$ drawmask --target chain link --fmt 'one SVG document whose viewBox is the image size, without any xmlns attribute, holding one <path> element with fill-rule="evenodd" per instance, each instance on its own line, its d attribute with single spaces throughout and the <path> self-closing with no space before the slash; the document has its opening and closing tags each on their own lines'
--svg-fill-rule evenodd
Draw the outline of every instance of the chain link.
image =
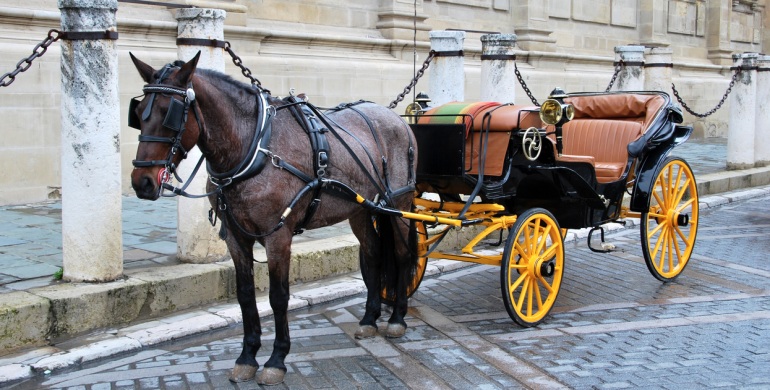
<svg viewBox="0 0 770 390">
<path fill-rule="evenodd" d="M 615 69 L 614 73 L 605 91 L 605 93 L 611 92 L 610 91 L 616 80 L 620 72 L 625 65 L 625 61 L 621 58 L 620 60 L 616 66 Z"/>
<path fill-rule="evenodd" d="M 262 88 L 261 83 L 258 79 L 253 76 L 249 68 L 244 65 L 241 58 L 235 54 L 231 48 L 230 42 L 226 40 L 224 50 L 231 56 L 234 64 L 241 69 L 242 74 L 251 81 L 252 86 L 258 89 L 266 91 L 268 94 L 271 91 Z"/>
<path fill-rule="evenodd" d="M 424 73 L 429 67 L 432 60 L 435 56 L 435 51 L 431 50 L 428 56 L 424 62 L 421 68 L 414 77 L 410 83 L 410 84 L 405 87 L 402 93 L 401 93 L 389 104 L 388 108 L 393 109 L 397 107 L 398 103 L 400 103 L 404 98 L 414 87 L 418 81 L 424 74 Z"/>
<path fill-rule="evenodd" d="M 719 109 L 723 105 L 731 91 L 739 75 L 742 71 L 742 67 L 738 67 L 736 70 L 726 91 L 722 98 L 719 102 L 714 108 L 707 112 L 703 114 L 698 113 L 694 111 L 685 103 L 683 101 L 673 83 L 672 84 L 672 89 L 675 96 L 680 105 L 688 112 L 693 115 L 700 118 L 704 118 L 711 115 Z"/>
<path fill-rule="evenodd" d="M 517 67 L 516 63 L 514 61 L 514 66 L 515 74 L 519 82 L 527 95 L 533 104 L 539 107 L 540 105 L 528 87 L 523 78 Z"/>
<path fill-rule="evenodd" d="M 48 33 L 48 35 L 41 43 L 37 44 L 33 50 L 33 53 L 28 57 L 23 59 L 16 64 L 16 69 L 3 75 L 0 79 L 0 87 L 6 87 L 10 85 L 15 81 L 15 78 L 19 73 L 27 71 L 31 67 L 32 63 L 36 58 L 40 57 L 46 53 L 49 46 L 53 43 L 59 40 L 61 36 L 61 32 L 55 29 L 51 29 Z M 37 51 L 41 49 L 43 51 Z"/>
</svg>

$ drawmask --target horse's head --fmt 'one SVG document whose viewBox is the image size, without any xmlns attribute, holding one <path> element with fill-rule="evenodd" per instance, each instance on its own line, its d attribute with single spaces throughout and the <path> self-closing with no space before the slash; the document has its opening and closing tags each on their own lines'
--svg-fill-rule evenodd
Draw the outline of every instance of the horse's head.
<svg viewBox="0 0 770 390">
<path fill-rule="evenodd" d="M 131 54 L 131 58 L 140 74 L 147 84 L 142 88 L 145 96 L 143 100 L 132 99 L 128 115 L 130 126 L 141 130 L 136 158 L 133 162 L 134 169 L 131 175 L 132 186 L 139 198 L 143 199 L 156 200 L 160 196 L 163 184 L 169 180 L 175 169 L 190 149 L 194 147 L 200 134 L 199 121 L 203 120 L 198 111 L 192 81 L 200 53 L 187 63 L 179 61 L 169 64 L 157 71 Z"/>
</svg>

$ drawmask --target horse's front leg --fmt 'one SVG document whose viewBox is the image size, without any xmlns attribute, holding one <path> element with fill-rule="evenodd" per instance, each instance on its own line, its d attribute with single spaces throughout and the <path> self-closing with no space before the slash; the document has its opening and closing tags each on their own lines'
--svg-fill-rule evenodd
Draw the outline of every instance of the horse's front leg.
<svg viewBox="0 0 770 390">
<path fill-rule="evenodd" d="M 237 236 L 231 232 L 228 236 L 227 244 L 235 265 L 236 273 L 237 298 L 242 311 L 244 335 L 242 352 L 237 360 L 229 379 L 233 382 L 244 382 L 254 378 L 259 366 L 255 357 L 261 345 L 261 324 L 256 304 L 253 268 L 253 250 L 254 240 Z"/>
<path fill-rule="evenodd" d="M 361 269 L 362 276 L 367 287 L 367 298 L 364 316 L 359 323 L 360 327 L 355 334 L 356 339 L 362 339 L 374 337 L 377 332 L 377 321 L 381 314 L 381 303 L 380 299 L 381 289 L 381 276 L 380 272 L 381 262 L 379 246 L 379 238 L 371 222 L 370 214 L 366 213 L 349 219 L 353 231 L 356 235 L 360 244 L 362 260 Z"/>
<path fill-rule="evenodd" d="M 266 245 L 269 275 L 269 297 L 272 310 L 273 309 L 275 325 L 275 338 L 273 351 L 270 358 L 265 364 L 263 370 L 257 382 L 262 385 L 276 385 L 282 383 L 287 369 L 284 362 L 291 345 L 288 324 L 288 303 L 290 298 L 289 285 L 289 277 L 292 234 L 292 230 L 285 227 L 269 237 Z"/>
<path fill-rule="evenodd" d="M 408 310 L 408 293 L 407 288 L 412 282 L 411 276 L 414 272 L 417 258 L 412 254 L 416 250 L 416 237 L 412 237 L 416 232 L 413 223 L 409 224 L 400 223 L 395 217 L 396 222 L 393 226 L 394 234 L 394 251 L 398 269 L 396 291 L 396 297 L 386 333 L 386 337 L 393 338 L 401 337 L 405 334 L 406 328 L 406 323 L 404 319 Z"/>
</svg>

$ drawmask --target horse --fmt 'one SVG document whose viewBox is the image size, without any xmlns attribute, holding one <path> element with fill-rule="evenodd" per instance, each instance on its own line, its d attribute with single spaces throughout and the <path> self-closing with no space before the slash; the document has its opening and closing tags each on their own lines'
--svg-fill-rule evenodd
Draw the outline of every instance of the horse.
<svg viewBox="0 0 770 390">
<path fill-rule="evenodd" d="M 291 345 L 287 317 L 291 245 L 296 226 L 314 229 L 348 220 L 360 244 L 363 278 L 368 288 L 365 313 L 355 334 L 356 339 L 375 337 L 378 332 L 376 322 L 381 314 L 381 293 L 386 289 L 394 304 L 385 335 L 400 338 L 406 331 L 407 289 L 417 266 L 415 226 L 395 217 L 380 215 L 340 197 L 306 191 L 296 197 L 308 185 L 296 175 L 303 173 L 310 178 L 316 177 L 312 140 L 288 108 L 301 106 L 301 101 L 275 98 L 259 86 L 244 84 L 220 72 L 197 68 L 199 53 L 188 62 L 176 61 L 159 71 L 131 55 L 131 59 L 146 84 L 144 100 L 132 102 L 128 117 L 142 130 L 130 182 L 138 198 L 149 200 L 158 199 L 172 170 L 181 163 L 187 151 L 197 145 L 207 162 L 209 173 L 231 171 L 247 158 L 260 129 L 258 123 L 268 121 L 261 113 L 270 117 L 272 129 L 268 151 L 260 146 L 267 162 L 259 173 L 246 179 L 207 184 L 208 198 L 214 212 L 225 229 L 219 235 L 224 236 L 236 270 L 237 299 L 243 315 L 243 348 L 229 377 L 233 383 L 254 379 L 259 367 L 255 356 L 261 346 L 261 324 L 256 304 L 253 268 L 253 247 L 256 240 L 266 249 L 269 274 L 269 301 L 274 313 L 275 329 L 274 348 L 258 379 L 258 384 L 273 385 L 282 383 L 286 370 L 284 362 Z M 328 159 L 323 177 L 347 184 L 365 198 L 380 202 L 383 186 L 371 179 L 387 170 L 385 181 L 406 189 L 413 182 L 416 157 L 416 141 L 408 125 L 394 111 L 366 101 L 351 108 L 343 106 L 318 116 L 339 135 L 328 138 Z M 392 193 L 391 208 L 408 211 L 413 206 L 414 190 Z M 308 222 L 302 211 L 312 207 L 315 195 L 321 200 Z M 177 128 L 169 124 L 169 117 L 178 118 Z M 288 165 L 302 172 L 292 174 Z M 222 200 L 228 202 L 223 212 Z"/>
</svg>

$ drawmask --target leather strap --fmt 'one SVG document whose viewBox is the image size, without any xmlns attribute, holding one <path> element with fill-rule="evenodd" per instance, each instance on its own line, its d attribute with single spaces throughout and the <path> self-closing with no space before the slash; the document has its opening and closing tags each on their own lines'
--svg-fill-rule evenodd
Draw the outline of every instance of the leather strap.
<svg viewBox="0 0 770 390">
<path fill-rule="evenodd" d="M 646 64 L 643 62 L 628 62 L 624 61 L 623 64 L 625 66 L 643 66 Z M 621 64 L 620 62 L 615 62 L 614 61 L 613 66 L 617 66 Z"/>
<path fill-rule="evenodd" d="M 645 68 L 660 67 L 672 68 L 674 64 L 670 63 L 647 63 L 643 65 Z"/>
<path fill-rule="evenodd" d="M 481 55 L 481 59 L 482 61 L 487 60 L 516 60 L 516 55 L 514 54 L 500 54 L 496 55 Z"/>
<path fill-rule="evenodd" d="M 225 48 L 226 44 L 226 41 L 219 40 L 213 39 L 185 38 L 177 38 L 176 43 L 178 45 L 203 46 L 212 47 Z"/>
<path fill-rule="evenodd" d="M 117 31 L 104 30 L 102 31 L 70 31 L 60 32 L 59 39 L 66 40 L 116 40 L 120 37 Z"/>
<path fill-rule="evenodd" d="M 464 57 L 464 53 L 463 49 L 458 51 L 435 51 L 434 53 L 434 57 Z"/>
</svg>

